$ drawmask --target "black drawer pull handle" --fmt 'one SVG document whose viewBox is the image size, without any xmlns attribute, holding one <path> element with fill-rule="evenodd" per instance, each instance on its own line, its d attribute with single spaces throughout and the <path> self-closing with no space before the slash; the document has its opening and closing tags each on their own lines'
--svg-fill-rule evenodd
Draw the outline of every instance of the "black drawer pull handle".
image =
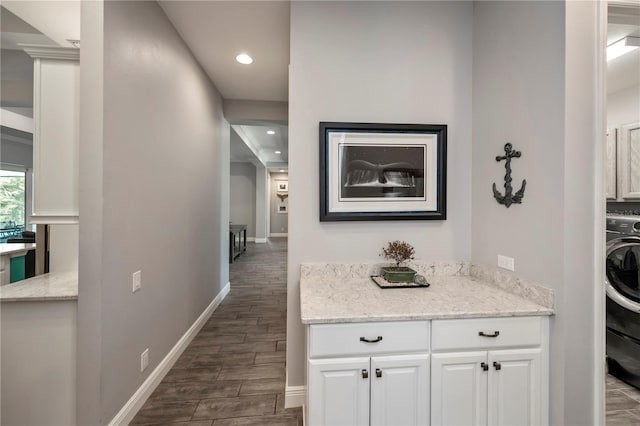
<svg viewBox="0 0 640 426">
<path fill-rule="evenodd" d="M 489 337 L 494 338 L 499 336 L 499 331 L 494 331 L 494 333 L 492 334 L 487 334 L 481 331 L 477 334 L 480 336 L 485 337 Z"/>
<path fill-rule="evenodd" d="M 381 378 L 382 376 L 382 372 L 378 367 L 376 370 L 376 376 L 377 378 Z"/>
<path fill-rule="evenodd" d="M 498 362 L 493 362 L 493 366 L 495 367 L 495 370 L 501 370 L 501 364 Z"/>
<path fill-rule="evenodd" d="M 362 372 L 362 377 L 363 379 L 367 379 L 369 376 L 368 371 L 365 369 L 363 369 Z"/>
<path fill-rule="evenodd" d="M 481 369 L 482 367 L 483 371 L 488 371 L 489 367 L 485 362 L 482 362 L 481 365 Z"/>
<path fill-rule="evenodd" d="M 376 343 L 382 341 L 383 337 L 382 336 L 378 336 L 376 339 L 372 340 L 368 339 L 364 337 L 360 337 L 360 341 L 362 342 L 371 343 Z"/>
</svg>

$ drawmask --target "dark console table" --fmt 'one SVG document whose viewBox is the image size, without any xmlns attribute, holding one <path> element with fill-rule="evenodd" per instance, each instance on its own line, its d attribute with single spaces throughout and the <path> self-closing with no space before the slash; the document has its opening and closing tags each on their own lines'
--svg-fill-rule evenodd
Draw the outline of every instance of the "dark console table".
<svg viewBox="0 0 640 426">
<path fill-rule="evenodd" d="M 247 225 L 233 224 L 235 225 L 229 225 L 229 263 L 233 263 L 236 258 L 246 251 L 246 245 L 247 239 L 246 235 L 247 231 Z"/>
</svg>

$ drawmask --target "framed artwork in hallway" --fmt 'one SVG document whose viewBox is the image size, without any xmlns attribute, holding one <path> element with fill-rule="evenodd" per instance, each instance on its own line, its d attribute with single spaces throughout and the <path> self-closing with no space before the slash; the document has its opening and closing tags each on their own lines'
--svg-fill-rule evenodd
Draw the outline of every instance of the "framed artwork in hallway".
<svg viewBox="0 0 640 426">
<path fill-rule="evenodd" d="M 446 220 L 446 147 L 447 125 L 409 124 L 387 124 L 320 122 L 320 221 L 424 220 Z"/>
<path fill-rule="evenodd" d="M 277 192 L 288 192 L 288 181 L 286 180 L 276 180 L 277 190 Z"/>
</svg>

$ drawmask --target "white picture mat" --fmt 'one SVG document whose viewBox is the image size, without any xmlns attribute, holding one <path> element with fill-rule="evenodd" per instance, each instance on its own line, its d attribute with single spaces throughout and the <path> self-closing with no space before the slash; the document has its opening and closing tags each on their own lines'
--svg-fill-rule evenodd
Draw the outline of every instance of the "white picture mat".
<svg viewBox="0 0 640 426">
<path fill-rule="evenodd" d="M 279 192 L 288 192 L 288 180 L 279 180 L 277 179 L 275 180 L 276 184 L 276 191 Z M 284 185 L 284 187 L 282 190 L 279 186 Z"/>
<path fill-rule="evenodd" d="M 328 212 L 332 213 L 351 212 L 364 212 L 433 211 L 437 210 L 437 176 L 438 138 L 437 134 L 378 133 L 339 132 L 331 131 L 328 135 L 328 162 L 327 166 L 328 172 Z M 426 200 L 422 200 L 395 198 L 376 198 L 371 201 L 340 201 L 340 190 L 341 185 L 340 176 L 340 148 L 342 144 L 353 146 L 361 145 L 366 146 L 413 146 L 426 147 L 426 161 L 424 173 Z"/>
</svg>

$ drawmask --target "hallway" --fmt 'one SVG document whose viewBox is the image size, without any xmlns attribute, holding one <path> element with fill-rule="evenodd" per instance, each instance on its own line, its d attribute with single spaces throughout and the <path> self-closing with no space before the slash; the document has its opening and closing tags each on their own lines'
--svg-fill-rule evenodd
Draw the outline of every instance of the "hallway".
<svg viewBox="0 0 640 426">
<path fill-rule="evenodd" d="M 231 291 L 136 416 L 132 424 L 157 425 L 161 424 L 203 426 L 239 425 L 294 426 L 302 424 L 302 408 L 284 410 L 286 323 L 286 276 L 287 242 L 286 238 L 276 238 L 265 244 L 248 244 L 247 252 L 230 265 Z"/>
</svg>

